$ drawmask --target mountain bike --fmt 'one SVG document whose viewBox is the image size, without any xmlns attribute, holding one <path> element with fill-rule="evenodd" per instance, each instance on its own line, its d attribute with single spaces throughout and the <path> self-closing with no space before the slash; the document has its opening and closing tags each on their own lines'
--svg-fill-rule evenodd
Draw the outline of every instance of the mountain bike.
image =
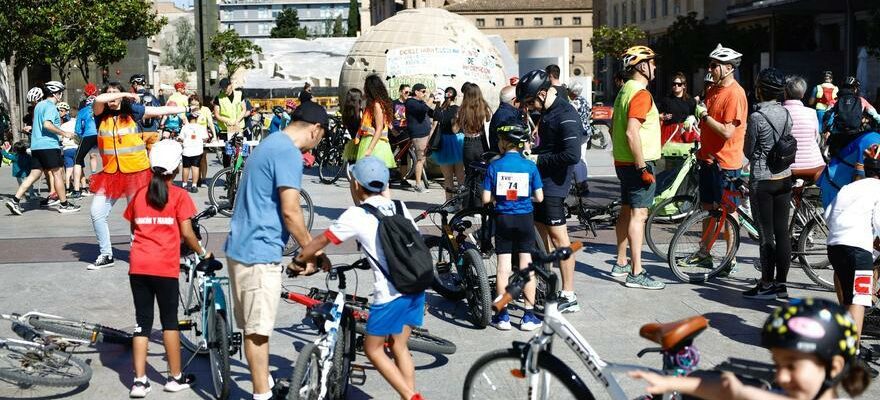
<svg viewBox="0 0 880 400">
<path fill-rule="evenodd" d="M 404 166 L 404 171 L 400 177 L 401 180 L 412 179 L 414 175 L 415 165 L 417 158 L 415 149 L 412 145 L 412 139 L 407 135 L 401 135 L 399 138 L 389 137 L 389 140 L 392 140 L 391 145 L 393 149 L 394 159 L 398 167 Z M 429 188 L 429 182 L 427 176 L 426 169 L 423 169 L 422 176 L 422 181 L 425 188 Z"/>
<path fill-rule="evenodd" d="M 319 166 L 318 170 L 321 183 L 328 184 L 334 184 L 341 176 L 345 176 L 344 171 L 348 163 L 344 156 L 344 150 L 346 145 L 352 138 L 340 121 L 337 121 L 331 128 L 318 145 L 315 150 L 316 161 Z"/>
<path fill-rule="evenodd" d="M 194 267 L 181 263 L 181 273 L 186 276 L 185 284 L 180 291 L 184 299 L 181 303 L 184 319 L 180 323 L 181 341 L 185 348 L 194 352 L 183 368 L 186 369 L 195 357 L 206 352 L 209 354 L 214 396 L 219 399 L 228 399 L 231 387 L 230 356 L 238 353 L 242 344 L 242 336 L 240 332 L 232 332 L 232 305 L 227 299 L 226 291 L 229 285 L 229 278 L 216 276 L 216 271 L 222 269 L 222 263 L 213 259 L 204 259 Z"/>
<path fill-rule="evenodd" d="M 482 356 L 473 363 L 466 376 L 463 389 L 463 399 L 499 399 L 534 398 L 595 399 L 594 395 L 584 381 L 564 362 L 551 353 L 553 341 L 557 336 L 575 353 L 596 381 L 601 383 L 606 394 L 613 399 L 630 399 L 623 390 L 613 374 L 637 370 L 649 370 L 668 375 L 685 375 L 694 370 L 699 362 L 699 352 L 693 344 L 694 338 L 707 328 L 708 322 L 703 316 L 697 316 L 666 324 L 653 323 L 642 326 L 639 335 L 661 346 L 643 349 L 638 354 L 639 358 L 648 353 L 661 353 L 663 362 L 661 371 L 638 366 L 605 362 L 575 328 L 558 310 L 558 276 L 542 264 L 551 263 L 558 267 L 559 262 L 570 257 L 582 247 L 578 242 L 570 247 L 560 248 L 549 254 L 536 255 L 536 263 L 516 273 L 505 294 L 494 303 L 494 309 L 501 309 L 522 291 L 531 271 L 546 279 L 551 289 L 545 304 L 544 320 L 539 332 L 526 343 L 514 341 L 511 348 L 492 351 Z M 662 399 L 671 399 L 675 395 L 667 393 Z"/>
<path fill-rule="evenodd" d="M 13 382 L 20 386 L 25 388 L 37 385 L 57 387 L 78 387 L 88 384 L 92 375 L 92 369 L 86 362 L 62 350 L 49 339 L 44 338 L 25 325 L 18 325 L 14 332 L 26 340 L 0 338 L 0 379 Z"/>
<path fill-rule="evenodd" d="M 98 324 L 75 319 L 70 319 L 59 316 L 32 311 L 24 314 L 0 314 L 0 319 L 11 321 L 13 330 L 21 337 L 25 338 L 18 330 L 27 331 L 50 342 L 62 351 L 66 351 L 70 347 L 74 347 L 82 345 L 93 345 L 97 343 L 105 343 L 127 345 L 131 345 L 133 334 L 124 331 Z"/>
</svg>

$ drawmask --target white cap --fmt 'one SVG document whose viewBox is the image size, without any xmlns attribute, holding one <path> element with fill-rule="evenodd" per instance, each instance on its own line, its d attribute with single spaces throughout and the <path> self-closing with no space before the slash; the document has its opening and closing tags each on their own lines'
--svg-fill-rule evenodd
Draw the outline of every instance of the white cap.
<svg viewBox="0 0 880 400">
<path fill-rule="evenodd" d="M 165 170 L 165 175 L 169 175 L 173 174 L 181 163 L 182 157 L 182 147 L 180 143 L 173 140 L 167 139 L 159 142 L 153 145 L 150 154 L 150 159 L 151 167 L 158 167 Z"/>
</svg>

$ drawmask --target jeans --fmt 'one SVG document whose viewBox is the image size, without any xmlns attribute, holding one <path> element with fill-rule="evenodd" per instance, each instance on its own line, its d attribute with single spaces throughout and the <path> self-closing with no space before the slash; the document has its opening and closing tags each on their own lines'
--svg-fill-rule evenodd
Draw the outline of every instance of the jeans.
<svg viewBox="0 0 880 400">
<path fill-rule="evenodd" d="M 107 222 L 107 218 L 111 211 L 114 205 L 118 199 L 111 199 L 102 194 L 96 194 L 92 200 L 90 211 L 91 218 L 93 226 L 99 246 L 101 255 L 113 256 L 109 227 Z"/>
</svg>

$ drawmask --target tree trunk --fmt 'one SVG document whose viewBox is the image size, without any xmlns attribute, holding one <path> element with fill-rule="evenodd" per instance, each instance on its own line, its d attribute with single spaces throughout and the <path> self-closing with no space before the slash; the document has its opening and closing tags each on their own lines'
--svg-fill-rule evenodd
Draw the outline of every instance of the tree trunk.
<svg viewBox="0 0 880 400">
<path fill-rule="evenodd" d="M 17 66 L 14 54 L 6 65 L 6 70 L 9 89 L 9 104 L 10 108 L 9 112 L 10 122 L 10 128 L 13 133 L 13 140 L 17 141 L 21 139 L 22 120 L 22 116 L 20 112 L 20 105 L 18 104 L 17 87 L 17 80 L 21 69 Z"/>
</svg>

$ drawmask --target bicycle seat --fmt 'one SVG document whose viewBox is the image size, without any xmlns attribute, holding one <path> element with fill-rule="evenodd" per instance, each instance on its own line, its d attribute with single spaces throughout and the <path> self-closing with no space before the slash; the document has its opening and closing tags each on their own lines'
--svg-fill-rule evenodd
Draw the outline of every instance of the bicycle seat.
<svg viewBox="0 0 880 400">
<path fill-rule="evenodd" d="M 461 233 L 471 228 L 472 226 L 472 222 L 468 220 L 462 220 L 455 223 L 454 223 L 452 227 L 453 231 Z"/>
<path fill-rule="evenodd" d="M 196 265 L 196 270 L 205 273 L 210 273 L 222 269 L 223 265 L 221 262 L 216 260 L 212 258 L 213 259 L 207 259 L 203 260 Z"/>
<path fill-rule="evenodd" d="M 642 326 L 640 330 L 640 336 L 651 341 L 661 345 L 662 349 L 667 351 L 677 348 L 696 337 L 700 333 L 708 327 L 708 322 L 706 318 L 702 316 L 694 316 L 681 320 L 668 323 L 651 323 Z"/>
</svg>

